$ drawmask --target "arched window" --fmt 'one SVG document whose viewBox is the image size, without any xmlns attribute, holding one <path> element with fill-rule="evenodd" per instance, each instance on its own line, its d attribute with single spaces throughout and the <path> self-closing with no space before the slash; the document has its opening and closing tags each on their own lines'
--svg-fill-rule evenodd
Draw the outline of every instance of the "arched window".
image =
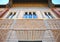
<svg viewBox="0 0 60 42">
<path fill-rule="evenodd" d="M 23 18 L 28 18 L 28 16 L 29 16 L 27 12 L 25 12 L 25 15 L 24 13 Z"/>
<path fill-rule="evenodd" d="M 37 18 L 37 16 L 35 12 L 33 12 L 33 18 Z"/>
</svg>

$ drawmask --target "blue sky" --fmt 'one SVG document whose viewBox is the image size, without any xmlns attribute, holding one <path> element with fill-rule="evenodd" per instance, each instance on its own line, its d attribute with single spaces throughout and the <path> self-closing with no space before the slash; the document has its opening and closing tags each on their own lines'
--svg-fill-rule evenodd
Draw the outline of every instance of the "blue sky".
<svg viewBox="0 0 60 42">
<path fill-rule="evenodd" d="M 0 0 L 0 5 L 5 5 L 9 3 L 9 0 Z"/>
<path fill-rule="evenodd" d="M 60 0 L 52 0 L 52 3 L 55 4 L 60 4 Z"/>
</svg>

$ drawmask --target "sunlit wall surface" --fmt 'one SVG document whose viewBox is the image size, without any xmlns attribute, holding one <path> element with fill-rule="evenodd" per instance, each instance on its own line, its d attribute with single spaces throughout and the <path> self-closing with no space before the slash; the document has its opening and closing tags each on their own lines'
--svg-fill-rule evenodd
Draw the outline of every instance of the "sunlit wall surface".
<svg viewBox="0 0 60 42">
<path fill-rule="evenodd" d="M 60 5 L 60 0 L 52 0 L 52 3 L 58 5 Z"/>
<path fill-rule="evenodd" d="M 9 0 L 0 0 L 0 5 L 5 5 L 9 3 Z"/>
</svg>

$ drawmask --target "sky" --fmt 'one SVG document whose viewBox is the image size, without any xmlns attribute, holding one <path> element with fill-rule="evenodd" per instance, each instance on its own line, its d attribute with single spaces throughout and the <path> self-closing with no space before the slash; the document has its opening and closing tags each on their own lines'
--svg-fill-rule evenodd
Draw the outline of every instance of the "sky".
<svg viewBox="0 0 60 42">
<path fill-rule="evenodd" d="M 52 0 L 52 3 L 55 4 L 59 4 L 60 6 L 60 0 Z"/>
<path fill-rule="evenodd" d="M 9 3 L 9 0 L 0 0 L 0 5 L 5 5 Z"/>
</svg>

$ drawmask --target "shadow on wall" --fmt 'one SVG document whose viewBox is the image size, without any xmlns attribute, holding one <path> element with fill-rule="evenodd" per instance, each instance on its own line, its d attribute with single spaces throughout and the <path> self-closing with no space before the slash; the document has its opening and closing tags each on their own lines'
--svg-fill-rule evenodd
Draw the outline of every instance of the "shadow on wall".
<svg viewBox="0 0 60 42">
<path fill-rule="evenodd" d="M 59 35 L 56 42 L 60 42 L 60 35 Z"/>
<path fill-rule="evenodd" d="M 20 42 L 43 42 L 41 41 L 17 41 Z"/>
<path fill-rule="evenodd" d="M 48 0 L 13 0 L 13 3 L 48 3 Z"/>
</svg>

